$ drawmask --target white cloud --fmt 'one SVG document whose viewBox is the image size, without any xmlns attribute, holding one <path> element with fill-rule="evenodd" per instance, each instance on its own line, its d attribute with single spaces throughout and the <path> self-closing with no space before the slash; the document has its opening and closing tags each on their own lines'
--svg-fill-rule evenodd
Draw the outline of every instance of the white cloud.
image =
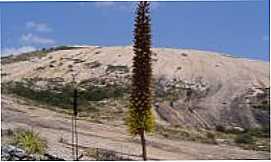
<svg viewBox="0 0 271 162">
<path fill-rule="evenodd" d="M 23 34 L 20 39 L 23 44 L 44 44 L 42 45 L 49 44 L 54 44 L 55 42 L 55 40 L 48 38 L 46 38 L 34 35 L 31 33 L 27 33 L 29 34 Z"/>
<path fill-rule="evenodd" d="M 17 55 L 23 53 L 29 52 L 37 50 L 35 47 L 31 46 L 22 46 L 24 47 L 16 48 L 4 48 L 1 52 L 1 56 L 7 56 L 12 54 L 13 55 Z"/>
<path fill-rule="evenodd" d="M 25 24 L 26 28 L 30 29 L 34 29 L 35 31 L 42 32 L 49 32 L 53 30 L 48 26 L 48 25 L 44 23 L 40 23 L 32 21 L 30 21 Z"/>
</svg>

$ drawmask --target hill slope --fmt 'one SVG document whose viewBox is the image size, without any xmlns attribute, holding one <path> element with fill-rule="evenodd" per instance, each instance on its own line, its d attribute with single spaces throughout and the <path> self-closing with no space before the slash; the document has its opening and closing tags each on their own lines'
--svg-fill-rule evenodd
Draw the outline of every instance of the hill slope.
<svg viewBox="0 0 271 162">
<path fill-rule="evenodd" d="M 268 126 L 270 121 L 269 114 L 269 63 L 264 62 L 226 56 L 216 53 L 196 50 L 184 49 L 177 49 L 155 48 L 153 52 L 154 81 L 155 85 L 154 109 L 156 113 L 158 120 L 161 124 L 165 124 L 178 125 L 190 127 L 200 127 L 213 129 L 217 126 L 251 128 Z M 77 82 L 80 82 L 83 88 L 90 84 L 94 84 L 102 87 L 110 85 L 126 85 L 129 90 L 130 76 L 133 53 L 132 47 L 108 47 L 86 46 L 78 48 L 73 48 L 65 50 L 45 51 L 41 56 L 24 54 L 23 60 L 16 56 L 2 59 L 2 82 L 17 81 L 21 81 L 25 78 L 31 78 L 35 85 L 39 87 L 46 88 L 54 83 L 58 85 L 71 82 L 72 78 L 72 73 L 78 73 Z"/>
</svg>

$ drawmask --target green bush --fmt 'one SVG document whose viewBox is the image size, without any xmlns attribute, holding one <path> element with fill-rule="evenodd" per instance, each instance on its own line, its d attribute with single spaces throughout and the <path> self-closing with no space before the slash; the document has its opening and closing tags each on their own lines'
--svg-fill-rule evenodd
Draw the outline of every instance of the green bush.
<svg viewBox="0 0 271 162">
<path fill-rule="evenodd" d="M 31 154 L 36 153 L 41 154 L 45 153 L 47 146 L 46 140 L 42 139 L 39 134 L 34 132 L 33 130 L 19 130 L 21 131 L 17 131 L 14 136 L 13 143 L 14 144 L 23 149 L 28 153 Z"/>
<path fill-rule="evenodd" d="M 3 83 L 2 90 L 3 93 L 9 93 L 14 94 L 40 103 L 48 105 L 55 106 L 66 109 L 72 109 L 73 93 L 73 89 L 71 84 L 66 84 L 66 85 L 49 89 L 40 90 L 34 89 L 34 83 L 28 79 L 26 82 L 13 82 Z M 100 101 L 106 99 L 112 98 L 117 99 L 123 97 L 127 91 L 127 87 L 116 85 L 101 87 L 95 86 L 89 86 L 84 90 L 78 90 L 78 108 L 80 112 L 80 110 L 87 111 L 92 111 L 93 106 L 89 104 L 89 101 Z"/>
<path fill-rule="evenodd" d="M 235 139 L 235 142 L 241 144 L 254 144 L 256 141 L 254 137 L 250 134 L 249 133 L 245 133 L 243 134 L 237 135 Z"/>
<path fill-rule="evenodd" d="M 55 91 L 47 89 L 45 90 L 34 90 L 32 86 L 30 85 L 33 83 L 14 82 L 5 83 L 8 85 L 4 87 L 7 88 L 8 93 L 16 94 L 16 95 L 30 99 L 36 101 L 47 104 L 55 106 L 63 107 L 67 107 L 66 108 L 70 106 L 72 102 L 71 101 L 72 94 L 71 92 L 71 88 L 65 87 L 61 88 L 60 91 Z"/>
<path fill-rule="evenodd" d="M 53 48 L 48 49 L 52 51 L 62 50 L 66 50 L 77 49 L 81 47 L 75 47 L 67 46 L 61 45 L 63 46 L 60 46 Z"/>
<path fill-rule="evenodd" d="M 266 126 L 262 127 L 264 128 L 258 128 L 248 129 L 244 132 L 251 135 L 252 136 L 260 138 L 269 138 L 270 136 L 270 126 L 268 125 Z"/>
<path fill-rule="evenodd" d="M 206 135 L 207 139 L 208 137 L 208 142 L 215 144 L 216 144 L 216 138 L 215 134 L 211 132 L 207 132 Z"/>
</svg>

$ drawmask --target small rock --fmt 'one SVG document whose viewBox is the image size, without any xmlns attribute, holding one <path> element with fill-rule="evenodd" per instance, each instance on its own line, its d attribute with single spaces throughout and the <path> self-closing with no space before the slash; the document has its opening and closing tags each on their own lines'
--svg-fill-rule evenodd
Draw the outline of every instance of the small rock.
<svg viewBox="0 0 271 162">
<path fill-rule="evenodd" d="M 238 127 L 233 127 L 234 132 L 235 131 L 244 132 L 246 130 L 244 128 Z"/>
</svg>

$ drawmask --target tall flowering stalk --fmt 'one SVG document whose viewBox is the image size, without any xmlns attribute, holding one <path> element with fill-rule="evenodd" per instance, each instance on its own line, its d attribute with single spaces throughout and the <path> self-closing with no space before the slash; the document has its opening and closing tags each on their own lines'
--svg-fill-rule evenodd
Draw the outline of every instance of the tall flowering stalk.
<svg viewBox="0 0 271 162">
<path fill-rule="evenodd" d="M 145 137 L 145 132 L 151 132 L 154 128 L 154 117 L 151 110 L 152 86 L 152 77 L 151 54 L 151 39 L 150 16 L 150 3 L 146 1 L 140 1 L 137 6 L 135 22 L 134 39 L 134 52 L 132 78 L 132 91 L 130 97 L 130 102 L 127 120 L 128 129 L 131 134 L 135 136 L 139 135 L 141 139 L 143 160 L 147 160 L 147 155 Z"/>
</svg>

